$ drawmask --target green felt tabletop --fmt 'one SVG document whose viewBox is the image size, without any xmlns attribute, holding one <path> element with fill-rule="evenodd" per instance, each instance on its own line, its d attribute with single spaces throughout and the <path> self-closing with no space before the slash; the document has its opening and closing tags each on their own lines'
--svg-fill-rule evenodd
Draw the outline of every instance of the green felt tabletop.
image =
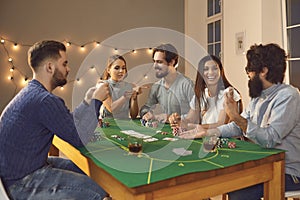
<svg viewBox="0 0 300 200">
<path fill-rule="evenodd" d="M 99 136 L 95 141 L 90 143 L 84 148 L 80 149 L 81 153 L 90 158 L 100 167 L 107 171 L 113 176 L 125 185 L 129 187 L 135 187 L 152 183 L 185 174 L 222 168 L 252 160 L 257 160 L 283 151 L 276 149 L 268 149 L 262 148 L 258 145 L 244 141 L 229 139 L 236 143 L 236 148 L 230 149 L 225 145 L 214 152 L 203 152 L 202 144 L 202 140 L 185 140 L 179 139 L 175 141 L 166 141 L 162 139 L 166 137 L 172 138 L 171 129 L 169 125 L 165 124 L 159 124 L 157 128 L 153 128 L 142 126 L 139 120 L 121 120 L 105 119 L 104 122 L 109 122 L 110 126 L 106 128 L 97 128 L 96 131 Z M 128 136 L 120 131 L 132 130 L 158 139 L 157 141 L 149 142 L 143 142 L 143 152 L 137 155 L 133 155 L 128 152 Z M 177 148 L 183 148 L 188 151 L 192 151 L 192 154 L 184 156 L 177 155 L 172 151 Z M 169 133 L 163 136 L 160 131 Z"/>
</svg>

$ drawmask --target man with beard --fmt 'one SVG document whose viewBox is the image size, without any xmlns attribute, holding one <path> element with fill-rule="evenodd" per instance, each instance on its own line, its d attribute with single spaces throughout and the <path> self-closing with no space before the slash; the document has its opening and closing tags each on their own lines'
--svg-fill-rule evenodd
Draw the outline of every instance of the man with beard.
<svg viewBox="0 0 300 200">
<path fill-rule="evenodd" d="M 178 54 L 176 49 L 173 45 L 169 44 L 162 44 L 153 50 L 152 58 L 153 58 L 155 73 L 157 78 L 160 78 L 160 80 L 153 84 L 149 95 L 147 103 L 141 108 L 140 112 L 140 116 L 147 121 L 150 120 L 156 120 L 164 122 L 167 120 L 169 115 L 173 113 L 178 113 L 183 117 L 189 112 L 190 108 L 189 102 L 190 102 L 194 94 L 194 85 L 192 81 L 176 70 L 176 66 L 178 63 Z M 159 114 L 155 115 L 153 111 L 158 103 L 162 110 Z"/>
<path fill-rule="evenodd" d="M 240 115 L 236 108 L 236 103 L 232 97 L 232 92 L 227 94 L 224 105 L 227 114 L 233 122 L 221 126 L 216 129 L 211 129 L 206 132 L 201 130 L 193 137 L 202 137 L 214 134 L 224 137 L 244 136 L 254 142 L 266 148 L 277 148 L 286 150 L 285 163 L 285 190 L 288 191 L 300 190 L 300 121 L 300 101 L 299 90 L 290 85 L 283 84 L 286 67 L 286 55 L 285 51 L 275 44 L 271 44 L 264 45 L 253 45 L 247 52 L 247 61 L 246 72 L 249 78 L 249 93 L 251 100 L 247 109 Z M 229 200 L 260 200 L 263 195 L 263 184 L 259 184 L 251 187 L 229 193 Z M 181 137 L 188 138 L 186 135 Z"/>
<path fill-rule="evenodd" d="M 102 199 L 106 196 L 106 192 L 87 176 L 74 164 L 69 160 L 56 157 L 48 157 L 48 153 L 53 140 L 54 134 L 76 147 L 81 147 L 90 140 L 97 125 L 97 113 L 102 103 L 107 97 L 109 92 L 107 84 L 104 84 L 99 88 L 94 87 L 89 89 L 82 103 L 71 114 L 62 99 L 52 93 L 54 89 L 67 83 L 67 76 L 70 70 L 66 54 L 66 47 L 62 43 L 55 41 L 43 41 L 35 44 L 28 50 L 28 62 L 33 72 L 33 80 L 14 97 L 4 110 L 0 118 L 0 176 L 9 195 L 13 199 Z"/>
</svg>

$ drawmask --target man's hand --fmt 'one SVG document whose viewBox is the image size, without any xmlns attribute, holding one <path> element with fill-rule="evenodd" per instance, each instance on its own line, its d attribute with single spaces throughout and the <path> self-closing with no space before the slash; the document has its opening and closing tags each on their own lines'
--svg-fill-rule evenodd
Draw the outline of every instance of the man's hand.
<svg viewBox="0 0 300 200">
<path fill-rule="evenodd" d="M 150 112 L 148 112 L 141 118 L 147 121 L 155 119 L 155 117 L 153 113 L 149 111 Z"/>
<path fill-rule="evenodd" d="M 163 113 L 164 114 L 155 115 L 155 119 L 158 121 L 162 123 L 166 123 L 168 119 L 168 115 Z"/>
<path fill-rule="evenodd" d="M 231 120 L 233 120 L 238 114 L 239 116 L 238 106 L 237 102 L 234 100 L 233 93 L 233 88 L 229 88 L 229 92 L 227 92 L 225 93 L 224 108 L 226 113 L 230 119 Z"/>
<path fill-rule="evenodd" d="M 229 92 L 225 93 L 225 95 L 224 108 L 226 113 L 229 117 L 231 121 L 233 121 L 241 128 L 243 132 L 246 132 L 247 128 L 247 124 L 248 124 L 247 120 L 244 118 L 239 114 L 237 102 L 233 99 L 233 88 L 231 88 L 230 87 Z"/>
<path fill-rule="evenodd" d="M 90 88 L 89 88 L 85 95 L 84 100 L 87 104 L 90 104 L 94 91 L 95 93 L 96 87 L 92 87 Z"/>
<path fill-rule="evenodd" d="M 96 99 L 102 101 L 102 102 L 107 99 L 110 93 L 109 94 L 109 90 L 108 83 L 103 83 L 103 82 L 99 84 L 100 83 L 98 83 L 96 88 L 92 96 L 92 99 Z"/>
</svg>

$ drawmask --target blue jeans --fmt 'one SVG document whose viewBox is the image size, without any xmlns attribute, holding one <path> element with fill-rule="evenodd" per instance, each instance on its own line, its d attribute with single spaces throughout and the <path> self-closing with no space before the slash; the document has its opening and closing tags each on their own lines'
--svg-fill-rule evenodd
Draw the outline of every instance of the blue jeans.
<svg viewBox="0 0 300 200">
<path fill-rule="evenodd" d="M 263 189 L 263 184 L 259 184 L 257 185 L 256 185 L 239 190 L 228 193 L 229 199 L 230 200 L 260 200 L 263 195 L 264 187 Z M 292 178 L 291 175 L 285 174 L 285 191 L 291 191 L 300 190 L 300 183 L 295 183 Z M 298 178 L 300 182 L 300 178 L 298 176 Z"/>
<path fill-rule="evenodd" d="M 55 157 L 49 157 L 47 161 L 49 165 L 35 171 L 33 173 L 26 176 L 12 185 L 8 189 L 9 194 L 13 199 L 24 200 L 60 200 L 64 199 L 73 200 L 100 200 L 104 198 L 107 194 L 100 186 L 87 176 L 73 163 L 69 160 L 61 158 Z"/>
</svg>

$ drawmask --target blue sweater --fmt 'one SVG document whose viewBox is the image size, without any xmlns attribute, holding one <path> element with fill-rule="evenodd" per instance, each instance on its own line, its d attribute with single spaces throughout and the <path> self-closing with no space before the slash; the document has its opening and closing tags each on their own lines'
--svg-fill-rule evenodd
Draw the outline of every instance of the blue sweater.
<svg viewBox="0 0 300 200">
<path fill-rule="evenodd" d="M 82 102 L 71 114 L 62 99 L 46 90 L 44 86 L 36 80 L 32 80 L 28 85 L 19 92 L 7 106 L 2 113 L 0 120 L 0 175 L 5 186 L 8 187 L 18 180 L 48 164 L 46 162 L 49 150 L 53 140 L 54 134 L 76 147 L 81 147 L 90 140 L 97 125 L 97 112 L 100 108 L 102 102 L 93 99 L 90 105 Z"/>
</svg>

